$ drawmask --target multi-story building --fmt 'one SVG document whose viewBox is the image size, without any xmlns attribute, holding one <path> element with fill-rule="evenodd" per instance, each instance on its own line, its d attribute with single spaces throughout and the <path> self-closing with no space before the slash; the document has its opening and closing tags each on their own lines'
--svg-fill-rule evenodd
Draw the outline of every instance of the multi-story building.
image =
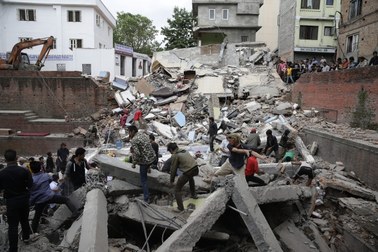
<svg viewBox="0 0 378 252">
<path fill-rule="evenodd" d="M 364 0 L 353 0 L 351 1 L 342 1 L 340 17 L 341 17 L 338 37 L 337 53 L 337 57 L 344 58 L 348 58 L 352 56 L 357 60 L 357 58 L 362 56 L 368 59 L 372 57 L 373 51 L 378 51 L 378 1 L 374 0 L 362 1 Z"/>
<path fill-rule="evenodd" d="M 279 19 L 279 31 L 278 40 L 279 56 L 288 61 L 297 61 L 308 58 L 319 58 L 323 57 L 328 60 L 335 59 L 335 55 L 337 46 L 337 37 L 335 32 L 340 18 L 340 0 L 281 0 Z"/>
<path fill-rule="evenodd" d="M 88 48 L 92 49 L 113 48 L 113 31 L 115 27 L 116 20 L 100 0 L 69 0 L 65 1 L 53 0 L 0 0 L 0 52 L 4 56 L 6 52 L 11 51 L 13 46 L 20 41 L 47 37 L 52 35 L 55 39 L 55 43 L 45 64 L 44 70 L 74 70 L 73 49 L 78 48 Z M 31 60 L 37 57 L 41 49 L 40 47 L 35 47 L 22 51 L 28 54 Z"/>
<path fill-rule="evenodd" d="M 148 56 L 134 53 L 132 48 L 118 44 L 114 49 L 113 40 L 113 31 L 116 25 L 115 19 L 101 0 L 0 0 L 0 57 L 5 58 L 15 44 L 21 41 L 53 36 L 56 40 L 46 60 L 45 65 L 41 70 L 48 71 L 81 71 L 85 74 L 96 76 L 102 71 L 109 71 L 111 78 L 117 75 L 128 77 L 145 75 L 149 70 L 150 60 Z M 27 53 L 31 62 L 35 62 L 43 46 L 35 46 L 21 51 Z"/>
<path fill-rule="evenodd" d="M 261 29 L 257 31 L 256 36 L 256 42 L 264 42 L 271 51 L 277 50 L 278 46 L 278 16 L 279 12 L 280 0 L 265 0 L 260 10 L 259 17 L 259 26 L 261 26 Z"/>
<path fill-rule="evenodd" d="M 263 0 L 192 0 L 192 6 L 193 16 L 196 18 L 197 22 L 194 29 L 194 34 L 198 41 L 198 45 L 204 45 L 216 43 L 222 43 L 226 38 L 229 43 L 250 42 L 254 42 L 256 38 L 256 32 L 261 28 L 258 24 L 259 9 L 263 3 Z"/>
</svg>

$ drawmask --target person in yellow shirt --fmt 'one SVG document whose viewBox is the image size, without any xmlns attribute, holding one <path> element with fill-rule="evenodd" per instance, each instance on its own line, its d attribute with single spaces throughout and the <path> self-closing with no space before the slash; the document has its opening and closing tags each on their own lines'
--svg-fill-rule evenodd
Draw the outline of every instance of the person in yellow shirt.
<svg viewBox="0 0 378 252">
<path fill-rule="evenodd" d="M 294 82 L 292 75 L 293 69 L 291 65 L 288 65 L 286 75 L 286 84 L 288 84 L 290 79 L 291 83 L 295 83 Z"/>
</svg>

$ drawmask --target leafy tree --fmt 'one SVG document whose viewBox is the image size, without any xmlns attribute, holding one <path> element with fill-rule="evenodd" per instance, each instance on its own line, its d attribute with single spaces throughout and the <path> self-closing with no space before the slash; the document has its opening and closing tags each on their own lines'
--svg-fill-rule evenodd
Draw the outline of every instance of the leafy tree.
<svg viewBox="0 0 378 252">
<path fill-rule="evenodd" d="M 160 45 L 155 39 L 156 35 L 158 31 L 154 25 L 153 25 L 151 20 L 144 16 L 137 14 L 135 15 L 130 13 L 118 12 L 117 15 L 117 22 L 116 27 L 114 33 L 114 43 L 126 45 L 131 47 L 137 52 L 146 54 L 151 55 L 154 50 L 158 50 Z"/>
<path fill-rule="evenodd" d="M 174 12 L 172 18 L 167 20 L 168 24 L 168 27 L 162 27 L 161 34 L 165 36 L 163 42 L 167 42 L 165 48 L 168 50 L 176 48 L 184 48 L 196 46 L 196 43 L 193 37 L 193 25 L 194 19 L 192 13 L 187 11 L 183 8 L 174 7 Z"/>
</svg>

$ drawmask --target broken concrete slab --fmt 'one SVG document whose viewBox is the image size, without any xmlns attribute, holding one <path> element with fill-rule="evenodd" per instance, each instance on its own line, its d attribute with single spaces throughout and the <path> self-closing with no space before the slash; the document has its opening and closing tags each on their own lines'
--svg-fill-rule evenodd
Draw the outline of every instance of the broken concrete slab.
<svg viewBox="0 0 378 252">
<path fill-rule="evenodd" d="M 223 77 L 221 76 L 219 77 L 207 76 L 205 77 L 196 79 L 195 82 L 198 86 L 198 89 L 194 92 L 196 93 L 207 94 L 211 94 L 224 93 L 223 82 Z"/>
<path fill-rule="evenodd" d="M 153 121 L 152 124 L 154 128 L 155 128 L 158 133 L 166 138 L 173 140 L 177 137 L 177 132 L 176 128 L 169 125 L 160 123 L 161 122 Z"/>
<path fill-rule="evenodd" d="M 283 251 L 280 246 L 270 227 L 257 203 L 256 199 L 253 196 L 249 191 L 248 185 L 246 183 L 245 179 L 237 175 L 233 178 L 234 184 L 234 189 L 232 195 L 232 199 L 238 210 L 246 214 L 240 214 L 250 233 L 259 251 L 272 251 L 279 252 Z"/>
<path fill-rule="evenodd" d="M 101 169 L 107 177 L 109 175 L 124 180 L 133 185 L 137 186 L 141 186 L 140 182 L 139 165 L 134 170 L 131 163 L 126 163 L 116 158 L 110 157 L 104 154 L 99 154 L 92 159 L 97 163 L 98 163 Z M 153 190 L 156 190 L 169 193 L 172 189 L 170 182 L 170 175 L 156 170 L 152 168 L 151 173 L 148 173 L 148 187 Z M 197 190 L 206 191 L 210 191 L 210 185 L 202 181 L 200 177 L 196 176 L 194 177 L 196 188 Z M 190 187 L 187 183 L 184 188 L 186 190 Z"/>
<path fill-rule="evenodd" d="M 225 211 L 227 203 L 230 197 L 230 193 L 224 188 L 220 188 L 211 194 L 206 200 L 203 205 L 195 210 L 189 217 L 186 224 L 180 229 L 174 232 L 155 252 L 166 252 L 187 251 L 191 251 L 197 242 L 206 231 L 210 230 L 219 217 Z"/>
<path fill-rule="evenodd" d="M 316 245 L 320 252 L 332 252 L 332 251 L 327 244 L 325 240 L 317 227 L 314 223 L 309 223 L 309 227 L 311 231 L 311 236 L 313 237 L 313 241 Z"/>
<path fill-rule="evenodd" d="M 375 201 L 375 195 L 372 190 L 367 189 L 357 185 L 357 184 L 339 179 L 331 178 L 333 179 L 328 179 L 324 177 L 320 177 L 319 180 L 323 188 L 332 188 L 338 190 L 347 192 L 355 196 L 363 198 L 368 200 Z"/>
<path fill-rule="evenodd" d="M 108 251 L 108 229 L 103 227 L 107 227 L 108 218 L 107 207 L 107 201 L 103 192 L 99 189 L 94 189 L 87 193 L 85 207 L 84 207 L 82 227 L 81 231 L 79 247 L 79 252 L 101 252 Z"/>
<path fill-rule="evenodd" d="M 160 106 L 168 104 L 174 102 L 178 99 L 178 96 L 174 95 L 167 98 L 163 99 L 161 99 L 159 100 L 154 103 L 156 106 Z"/>
<path fill-rule="evenodd" d="M 80 235 L 81 225 L 82 227 L 82 222 L 83 218 L 81 216 L 79 219 L 74 222 L 73 223 L 70 228 L 66 231 L 63 239 L 60 244 L 61 247 L 72 247 L 72 245 L 76 239 L 78 239 Z"/>
<path fill-rule="evenodd" d="M 258 204 L 266 204 L 270 203 L 279 202 L 293 201 L 312 197 L 312 192 L 311 188 L 302 186 L 294 185 L 288 185 L 286 186 L 279 186 L 271 187 L 267 186 L 261 187 L 250 187 L 249 190 L 252 194 L 256 200 Z"/>
<path fill-rule="evenodd" d="M 299 229 L 295 226 L 295 224 L 289 221 L 286 221 L 274 229 L 275 232 L 278 236 L 280 240 L 288 250 L 288 251 L 292 251 L 311 252 L 319 251 L 312 241 Z"/>
<path fill-rule="evenodd" d="M 113 196 L 117 196 L 125 194 L 137 194 L 141 192 L 141 188 L 139 187 L 122 180 L 117 179 L 113 179 L 113 180 L 107 182 L 108 189 L 109 195 Z"/>
<path fill-rule="evenodd" d="M 131 220 L 139 222 L 143 219 L 145 224 L 156 225 L 160 227 L 167 228 L 171 230 L 176 230 L 181 228 L 186 222 L 185 218 L 181 218 L 179 213 L 175 213 L 164 207 L 159 206 L 151 204 L 147 204 L 141 201 L 135 200 L 137 201 L 131 202 L 130 201 L 127 209 L 123 209 L 117 212 L 117 215 L 122 218 Z M 140 217 L 142 213 L 143 217 Z"/>
<path fill-rule="evenodd" d="M 150 85 L 146 79 L 143 78 L 139 80 L 138 81 L 135 85 L 134 83 L 135 88 L 138 92 L 147 96 L 151 95 L 151 93 L 153 93 L 155 89 L 153 85 L 152 87 L 151 83 Z"/>
</svg>

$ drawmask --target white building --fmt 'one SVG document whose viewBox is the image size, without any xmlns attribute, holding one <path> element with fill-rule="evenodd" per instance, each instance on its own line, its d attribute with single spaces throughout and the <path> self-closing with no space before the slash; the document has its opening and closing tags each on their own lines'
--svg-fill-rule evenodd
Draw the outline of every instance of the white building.
<svg viewBox="0 0 378 252">
<path fill-rule="evenodd" d="M 136 61 L 131 53 L 131 64 L 123 64 L 116 59 L 121 57 L 117 56 L 113 44 L 113 31 L 116 25 L 116 20 L 102 2 L 101 0 L 0 0 L 0 57 L 5 58 L 7 52 L 10 52 L 15 44 L 23 40 L 27 40 L 52 36 L 56 39 L 54 47 L 50 52 L 48 57 L 42 70 L 47 71 L 82 71 L 95 76 L 101 71 L 109 71 L 112 79 L 115 75 L 134 76 L 138 76 L 139 72 L 132 69 L 132 62 Z M 32 63 L 36 60 L 43 46 L 36 46 L 29 49 L 25 49 L 22 51 L 28 54 Z M 126 69 L 121 69 L 119 65 L 121 65 Z"/>
<path fill-rule="evenodd" d="M 266 43 L 267 47 L 272 51 L 276 50 L 278 47 L 278 21 L 277 21 L 279 13 L 280 0 L 265 0 L 263 4 L 260 8 L 259 21 L 259 26 L 261 26 L 260 30 L 257 31 L 256 36 L 256 42 L 262 42 Z"/>
</svg>

